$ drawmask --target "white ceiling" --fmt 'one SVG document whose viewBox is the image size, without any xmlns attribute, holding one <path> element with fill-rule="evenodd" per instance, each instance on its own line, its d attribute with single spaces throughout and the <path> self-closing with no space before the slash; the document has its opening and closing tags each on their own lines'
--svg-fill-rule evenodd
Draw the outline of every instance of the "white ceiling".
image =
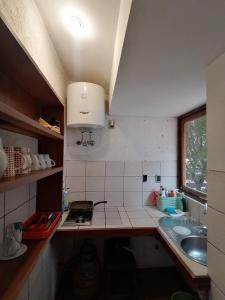
<svg viewBox="0 0 225 300">
<path fill-rule="evenodd" d="M 53 42 L 71 81 L 84 81 L 96 83 L 102 85 L 108 94 L 113 55 L 114 44 L 120 0 L 45 0 L 36 0 L 36 3 L 43 17 Z M 74 10 L 78 17 L 84 17 L 84 19 L 88 21 L 88 26 L 91 31 L 90 35 L 85 38 L 74 37 L 65 25 L 64 20 L 64 10 L 71 10 L 72 15 Z M 79 15 L 81 11 L 81 16 Z"/>
<path fill-rule="evenodd" d="M 118 75 L 111 104 L 110 113 L 118 115 L 153 116 L 161 116 L 174 117 L 186 112 L 206 102 L 205 71 L 205 67 L 219 55 L 225 51 L 225 0 L 133 0 L 126 36 L 119 68 Z"/>
</svg>

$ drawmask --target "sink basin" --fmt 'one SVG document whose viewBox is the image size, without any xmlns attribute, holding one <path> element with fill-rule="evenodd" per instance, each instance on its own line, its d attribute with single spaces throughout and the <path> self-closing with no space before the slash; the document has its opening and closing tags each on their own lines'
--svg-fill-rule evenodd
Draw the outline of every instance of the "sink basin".
<svg viewBox="0 0 225 300">
<path fill-rule="evenodd" d="M 207 238 L 202 236 L 189 236 L 187 237 L 182 239 L 180 243 L 180 246 L 187 256 L 193 260 L 196 261 L 201 264 L 206 265 L 207 263 Z"/>
</svg>

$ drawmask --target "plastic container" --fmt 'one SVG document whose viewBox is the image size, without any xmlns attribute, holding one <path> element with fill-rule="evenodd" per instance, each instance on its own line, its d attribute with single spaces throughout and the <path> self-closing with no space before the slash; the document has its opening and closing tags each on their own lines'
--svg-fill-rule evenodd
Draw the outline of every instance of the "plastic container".
<svg viewBox="0 0 225 300">
<path fill-rule="evenodd" d="M 163 197 L 165 198 L 158 197 L 157 202 L 157 207 L 159 210 L 164 212 L 167 208 L 181 209 L 182 208 L 181 203 L 181 197 Z"/>
<path fill-rule="evenodd" d="M 177 291 L 179 292 L 176 292 L 172 295 L 171 300 L 199 300 L 196 297 L 186 292 L 181 291 Z"/>
<path fill-rule="evenodd" d="M 55 216 L 55 217 L 51 224 L 47 227 L 43 225 L 37 226 L 32 226 L 33 224 L 37 224 L 38 220 L 43 216 L 47 216 L 51 213 L 49 212 L 38 212 L 34 214 L 31 217 L 23 223 L 23 232 L 22 239 L 25 240 L 33 240 L 44 239 L 48 238 L 50 234 L 51 234 L 61 217 L 61 212 L 54 212 Z"/>
</svg>

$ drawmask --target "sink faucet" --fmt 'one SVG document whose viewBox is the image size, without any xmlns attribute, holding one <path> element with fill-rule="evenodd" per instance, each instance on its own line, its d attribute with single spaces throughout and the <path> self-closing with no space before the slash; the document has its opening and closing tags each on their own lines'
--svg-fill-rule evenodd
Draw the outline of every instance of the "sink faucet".
<svg viewBox="0 0 225 300">
<path fill-rule="evenodd" d="M 204 206 L 203 211 L 204 215 L 208 214 L 207 213 L 207 202 Z"/>
</svg>

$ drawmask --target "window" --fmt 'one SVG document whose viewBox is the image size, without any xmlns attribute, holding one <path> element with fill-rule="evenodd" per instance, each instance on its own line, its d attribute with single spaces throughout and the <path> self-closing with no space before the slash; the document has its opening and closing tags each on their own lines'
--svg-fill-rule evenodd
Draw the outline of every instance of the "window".
<svg viewBox="0 0 225 300">
<path fill-rule="evenodd" d="M 203 106 L 182 116 L 178 118 L 178 178 L 179 188 L 192 195 L 196 196 L 202 200 L 206 200 L 207 188 L 207 172 L 206 131 L 206 108 L 207 107 Z"/>
</svg>

